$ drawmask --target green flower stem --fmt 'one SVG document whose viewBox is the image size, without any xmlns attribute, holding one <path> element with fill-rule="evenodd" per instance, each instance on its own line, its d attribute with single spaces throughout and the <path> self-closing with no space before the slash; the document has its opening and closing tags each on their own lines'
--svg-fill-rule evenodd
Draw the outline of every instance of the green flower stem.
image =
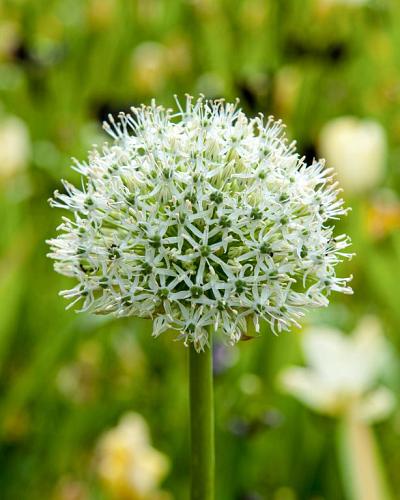
<svg viewBox="0 0 400 500">
<path fill-rule="evenodd" d="M 344 417 L 339 424 L 338 441 L 339 454 L 341 469 L 345 488 L 348 500 L 391 500 L 392 496 L 384 474 L 384 468 L 382 463 L 377 445 L 375 441 L 373 432 L 367 423 L 360 421 L 350 414 Z"/>
<path fill-rule="evenodd" d="M 212 347 L 207 347 L 201 352 L 197 352 L 191 342 L 189 357 L 190 399 L 190 412 L 191 454 L 191 500 L 214 500 L 214 476 L 215 462 L 214 429 L 214 410 L 212 364 Z"/>
</svg>

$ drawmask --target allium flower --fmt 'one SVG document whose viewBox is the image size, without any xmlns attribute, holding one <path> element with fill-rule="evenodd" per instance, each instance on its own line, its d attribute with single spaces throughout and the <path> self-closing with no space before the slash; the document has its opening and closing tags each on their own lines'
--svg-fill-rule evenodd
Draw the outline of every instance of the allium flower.
<svg viewBox="0 0 400 500">
<path fill-rule="evenodd" d="M 376 318 L 370 316 L 363 318 L 352 336 L 346 336 L 339 331 L 327 328 L 317 328 L 305 334 L 303 348 L 309 367 L 292 367 L 285 369 L 281 376 L 281 380 L 284 388 L 304 403 L 318 412 L 334 416 L 340 416 L 350 413 L 359 420 L 371 422 L 385 418 L 394 408 L 395 399 L 393 393 L 383 385 L 377 387 L 377 382 L 389 360 L 387 345 L 381 331 L 381 327 Z"/>
<path fill-rule="evenodd" d="M 350 293 L 349 278 L 336 277 L 335 265 L 348 255 L 342 251 L 350 244 L 346 235 L 334 236 L 330 221 L 347 212 L 338 196 L 337 184 L 320 161 L 308 166 L 295 152 L 294 144 L 287 143 L 281 122 L 259 116 L 250 119 L 235 105 L 187 97 L 186 106 L 175 113 L 156 105 L 132 109 L 133 115 L 121 114 L 118 123 L 111 117 L 105 128 L 114 140 L 113 144 L 92 152 L 87 163 L 75 162 L 75 169 L 85 178 L 81 190 L 64 181 L 65 193 L 56 192 L 51 205 L 72 211 L 72 218 L 64 218 L 59 236 L 49 241 L 56 271 L 79 280 L 75 288 L 60 293 L 74 303 L 83 300 L 82 309 L 100 313 L 154 318 L 154 336 L 169 329 L 177 329 L 186 342 L 193 342 L 199 351 L 207 343 L 209 327 L 222 331 L 232 343 L 239 340 L 247 328 L 247 320 L 251 319 L 258 332 L 260 319 L 267 321 L 275 332 L 297 325 L 306 308 L 326 306 L 331 291 Z"/>
<path fill-rule="evenodd" d="M 371 120 L 360 120 L 354 117 L 344 116 L 330 121 L 322 129 L 319 140 L 319 152 L 327 161 L 328 165 L 334 169 L 341 185 L 347 194 L 361 193 L 377 186 L 384 175 L 387 149 L 386 133 L 384 129 L 378 122 Z"/>
<path fill-rule="evenodd" d="M 159 490 L 159 484 L 166 474 L 169 467 L 168 458 L 150 445 L 149 430 L 146 422 L 141 415 L 134 413 L 125 414 L 116 427 L 106 432 L 100 439 L 97 451 L 98 459 L 97 472 L 113 498 L 119 499 L 144 500 L 165 500 L 170 497 Z"/>
</svg>

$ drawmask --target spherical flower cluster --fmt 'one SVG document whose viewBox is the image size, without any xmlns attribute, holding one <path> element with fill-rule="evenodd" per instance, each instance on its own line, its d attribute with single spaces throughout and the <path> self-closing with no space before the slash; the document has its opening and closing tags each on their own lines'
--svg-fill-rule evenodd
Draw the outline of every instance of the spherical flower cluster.
<svg viewBox="0 0 400 500">
<path fill-rule="evenodd" d="M 286 140 L 281 122 L 259 116 L 250 119 L 234 104 L 217 101 L 195 100 L 188 96 L 184 107 L 179 104 L 177 113 L 153 104 L 120 115 L 118 122 L 111 118 L 105 129 L 113 139 L 113 143 L 91 153 L 87 163 L 75 162 L 75 169 L 85 178 L 81 190 L 64 181 L 65 193 L 56 192 L 51 205 L 72 211 L 72 218 L 64 218 L 59 236 L 49 241 L 56 271 L 78 280 L 76 287 L 60 293 L 75 303 L 83 301 L 82 309 L 102 314 L 114 313 L 118 316 L 136 316 L 154 318 L 154 336 L 170 329 L 178 330 L 186 342 L 193 342 L 198 350 L 207 345 L 209 328 L 222 331 L 232 343 L 239 340 L 246 331 L 248 320 L 252 320 L 258 332 L 260 319 L 267 321 L 275 333 L 297 324 L 306 308 L 326 306 L 331 291 L 351 293 L 347 278 L 336 277 L 335 267 L 347 254 L 342 251 L 350 244 L 346 235 L 334 236 L 330 221 L 345 213 L 336 182 L 321 162 L 305 163 Z"/>
</svg>

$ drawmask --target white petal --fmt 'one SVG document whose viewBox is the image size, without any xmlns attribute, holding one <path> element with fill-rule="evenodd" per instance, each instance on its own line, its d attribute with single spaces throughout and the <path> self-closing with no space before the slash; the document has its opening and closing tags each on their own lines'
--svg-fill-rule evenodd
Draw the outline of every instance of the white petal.
<svg viewBox="0 0 400 500">
<path fill-rule="evenodd" d="M 392 391 L 387 388 L 382 386 L 369 394 L 361 401 L 356 411 L 359 418 L 367 422 L 376 422 L 385 419 L 393 410 L 396 403 L 396 399 Z"/>
<path fill-rule="evenodd" d="M 350 360 L 351 356 L 351 347 L 350 340 L 337 330 L 328 328 L 319 328 L 311 330 L 304 335 L 303 346 L 306 359 L 310 365 L 329 386 L 335 389 L 339 389 L 351 382 L 354 366 L 351 366 Z"/>
<path fill-rule="evenodd" d="M 374 381 L 381 373 L 388 358 L 388 351 L 385 339 L 382 333 L 382 328 L 376 317 L 370 316 L 365 316 L 359 323 L 356 329 L 353 333 L 354 355 L 353 363 L 359 366 L 358 376 L 359 384 L 363 388 L 368 389 Z"/>
<path fill-rule="evenodd" d="M 306 368 L 292 367 L 283 371 L 280 376 L 280 383 L 285 391 L 291 394 L 308 406 L 313 409 L 325 413 L 330 413 L 335 409 L 337 397 L 335 393 L 330 390 L 318 376 L 315 372 Z"/>
</svg>

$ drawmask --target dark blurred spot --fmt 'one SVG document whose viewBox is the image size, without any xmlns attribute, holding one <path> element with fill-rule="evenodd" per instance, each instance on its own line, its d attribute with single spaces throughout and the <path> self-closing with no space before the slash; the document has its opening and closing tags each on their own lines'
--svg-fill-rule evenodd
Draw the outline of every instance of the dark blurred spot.
<svg viewBox="0 0 400 500">
<path fill-rule="evenodd" d="M 237 496 L 237 500 L 266 500 L 260 494 L 254 491 L 250 491 L 252 492 L 248 492 L 240 493 L 238 497 Z"/>
<path fill-rule="evenodd" d="M 233 417 L 229 422 L 228 429 L 232 434 L 238 437 L 248 437 L 253 436 L 263 431 L 277 428 L 281 426 L 284 420 L 282 414 L 278 411 L 272 408 L 261 415 L 251 419 L 240 416 Z"/>
<path fill-rule="evenodd" d="M 235 359 L 235 355 L 232 350 L 232 348 L 227 346 L 222 343 L 215 342 L 213 350 L 213 372 L 214 376 L 219 376 L 226 372 L 234 363 Z"/>
<path fill-rule="evenodd" d="M 310 55 L 310 48 L 304 45 L 305 44 L 301 41 L 293 39 L 288 39 L 285 44 L 284 51 L 289 58 L 293 58 L 295 59 L 304 57 Z"/>
<path fill-rule="evenodd" d="M 333 44 L 327 47 L 327 53 L 328 59 L 329 59 L 334 62 L 340 62 L 346 58 L 348 54 L 348 49 L 346 48 L 348 47 L 343 44 L 337 43 L 338 44 Z"/>
<path fill-rule="evenodd" d="M 247 82 L 242 81 L 242 82 L 237 83 L 236 87 L 237 87 L 241 101 L 243 101 L 251 111 L 256 111 L 257 107 L 257 97 L 255 92 L 254 89 L 249 86 Z"/>
<path fill-rule="evenodd" d="M 315 45 L 304 40 L 293 38 L 289 38 L 286 43 L 284 49 L 286 56 L 290 59 L 296 59 L 309 58 L 323 62 L 334 63 L 340 63 L 347 59 L 349 54 L 348 46 L 343 42 L 336 42 L 325 46 Z"/>
<path fill-rule="evenodd" d="M 32 54 L 25 43 L 21 42 L 15 49 L 12 55 L 12 56 L 15 61 L 19 63 L 24 64 L 34 63 L 34 59 Z"/>
<path fill-rule="evenodd" d="M 22 41 L 15 49 L 12 55 L 13 59 L 18 65 L 22 66 L 26 74 L 30 91 L 38 98 L 46 95 L 47 73 L 47 69 L 64 60 L 67 54 L 67 47 L 63 44 L 49 44 L 34 48 L 28 45 L 25 41 Z"/>
<path fill-rule="evenodd" d="M 313 144 L 309 144 L 300 149 L 300 156 L 304 156 L 307 164 L 312 164 L 313 160 L 317 159 L 317 152 L 315 147 Z"/>
<path fill-rule="evenodd" d="M 15 62 L 21 64 L 31 71 L 36 71 L 43 70 L 43 68 L 53 66 L 59 63 L 65 59 L 68 53 L 68 48 L 66 44 L 60 43 L 42 44 L 35 47 L 30 47 L 26 42 L 22 41 L 14 50 L 12 56 Z"/>
<path fill-rule="evenodd" d="M 268 109 L 272 101 L 272 75 L 263 72 L 261 73 L 255 73 L 247 76 L 247 77 L 237 81 L 235 85 L 242 104 L 247 111 L 254 114 L 262 110 Z"/>
<path fill-rule="evenodd" d="M 99 102 L 94 102 L 91 107 L 91 113 L 94 118 L 101 124 L 105 121 L 109 121 L 109 117 L 110 113 L 116 119 L 121 112 L 127 113 L 131 113 L 131 107 L 137 106 L 140 104 L 133 101 L 130 103 L 115 103 L 108 101 L 101 101 Z"/>
<path fill-rule="evenodd" d="M 241 437 L 245 437 L 249 435 L 250 433 L 250 426 L 249 422 L 248 422 L 242 418 L 238 417 L 233 417 L 229 423 L 228 428 L 231 433 L 236 436 Z"/>
<path fill-rule="evenodd" d="M 283 415 L 277 410 L 272 409 L 264 413 L 261 420 L 267 428 L 276 428 L 281 426 L 284 420 Z"/>
</svg>

